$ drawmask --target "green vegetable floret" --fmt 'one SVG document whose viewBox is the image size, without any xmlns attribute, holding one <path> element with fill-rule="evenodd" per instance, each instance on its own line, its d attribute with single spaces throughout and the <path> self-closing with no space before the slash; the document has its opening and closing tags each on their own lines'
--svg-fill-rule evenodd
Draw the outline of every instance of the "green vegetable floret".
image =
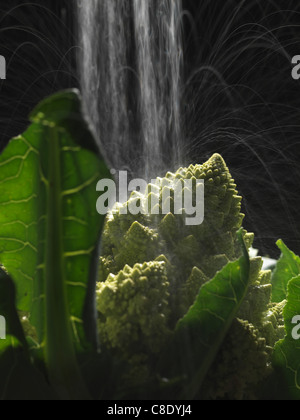
<svg viewBox="0 0 300 420">
<path fill-rule="evenodd" d="M 241 307 L 237 317 L 234 321 L 216 359 L 213 363 L 205 382 L 205 390 L 200 391 L 209 399 L 248 400 L 256 400 L 264 380 L 268 378 L 272 373 L 271 360 L 274 346 L 276 342 L 284 338 L 285 334 L 283 311 L 286 302 L 275 304 L 270 303 L 272 290 L 270 271 L 261 271 L 262 265 L 262 258 L 251 259 L 251 283 L 246 297 Z"/>
<path fill-rule="evenodd" d="M 128 358 L 139 352 L 147 354 L 158 353 L 168 339 L 170 332 L 168 322 L 170 310 L 169 305 L 169 284 L 165 261 L 155 261 L 142 264 L 137 264 L 132 268 L 127 266 L 116 275 L 110 274 L 105 283 L 99 283 L 97 293 L 97 308 L 100 315 L 99 324 L 99 332 L 103 342 L 109 348 L 117 352 L 121 352 Z"/>
<path fill-rule="evenodd" d="M 202 395 L 204 394 L 206 399 L 213 400 L 219 399 L 234 400 L 254 400 L 258 397 L 256 396 L 257 388 L 272 372 L 269 361 L 269 354 L 266 344 L 266 340 L 262 338 L 260 333 L 251 323 L 239 319 L 235 319 L 228 335 L 223 343 L 220 351 L 206 379 Z"/>
<path fill-rule="evenodd" d="M 150 184 L 144 193 L 133 193 L 127 203 L 118 203 L 108 216 L 103 235 L 102 254 L 100 260 L 100 277 L 97 290 L 98 327 L 101 344 L 111 350 L 116 359 L 126 361 L 130 367 L 127 382 L 136 387 L 156 376 L 155 363 L 174 331 L 178 322 L 194 303 L 202 286 L 211 279 L 230 262 L 235 261 L 243 254 L 236 234 L 242 227 L 244 216 L 241 212 L 242 199 L 238 194 L 235 183 L 221 155 L 215 155 L 203 165 L 192 165 L 188 168 L 181 168 L 175 173 L 168 173 L 164 179 L 159 178 L 154 185 Z M 260 382 L 270 374 L 270 362 L 274 344 L 285 335 L 282 311 L 285 303 L 277 305 L 271 304 L 271 272 L 262 271 L 262 258 L 251 259 L 251 281 L 247 295 L 210 371 L 204 385 L 208 399 L 240 399 L 255 398 L 255 392 Z M 168 188 L 174 196 L 175 181 L 194 180 L 204 180 L 205 192 L 205 221 L 199 226 L 188 226 L 185 222 L 185 214 L 175 214 L 171 199 L 170 213 L 162 215 L 164 189 Z M 144 210 L 154 196 L 160 210 L 154 214 L 142 213 L 134 216 L 124 211 L 134 199 Z M 254 235 L 243 231 L 244 240 L 248 248 L 252 246 Z M 196 182 L 193 183 L 192 195 L 196 193 Z"/>
</svg>

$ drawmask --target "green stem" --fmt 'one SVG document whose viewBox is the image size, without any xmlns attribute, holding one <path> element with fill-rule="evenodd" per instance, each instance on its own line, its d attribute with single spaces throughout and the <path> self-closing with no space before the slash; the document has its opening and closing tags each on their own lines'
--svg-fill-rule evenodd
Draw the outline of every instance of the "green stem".
<svg viewBox="0 0 300 420">
<path fill-rule="evenodd" d="M 46 339 L 45 348 L 49 379 L 51 383 L 54 387 L 60 398 L 67 400 L 88 399 L 88 393 L 81 377 L 77 361 L 73 343 L 71 326 L 68 305 L 64 263 L 63 230 L 62 199 L 61 176 L 61 157 L 59 139 L 56 131 L 49 127 L 49 181 L 47 201 L 47 229 L 46 266 L 45 274 L 46 286 Z"/>
</svg>

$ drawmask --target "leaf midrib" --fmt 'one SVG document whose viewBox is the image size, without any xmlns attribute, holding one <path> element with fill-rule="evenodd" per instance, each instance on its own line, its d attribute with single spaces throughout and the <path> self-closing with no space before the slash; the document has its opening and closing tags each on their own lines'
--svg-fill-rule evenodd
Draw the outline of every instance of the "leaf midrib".
<svg viewBox="0 0 300 420">
<path fill-rule="evenodd" d="M 45 247 L 45 254 L 46 266 L 44 271 L 45 275 L 46 303 L 46 338 L 45 349 L 49 378 L 52 384 L 63 398 L 69 399 L 80 398 L 81 399 L 85 397 L 85 388 L 82 381 L 77 362 L 72 337 L 72 333 L 67 295 L 67 284 L 65 276 L 65 262 L 63 240 L 63 225 L 61 159 L 60 141 L 57 131 L 54 127 L 48 127 L 48 133 L 49 183 L 47 187 L 47 224 L 46 231 L 47 239 Z"/>
</svg>

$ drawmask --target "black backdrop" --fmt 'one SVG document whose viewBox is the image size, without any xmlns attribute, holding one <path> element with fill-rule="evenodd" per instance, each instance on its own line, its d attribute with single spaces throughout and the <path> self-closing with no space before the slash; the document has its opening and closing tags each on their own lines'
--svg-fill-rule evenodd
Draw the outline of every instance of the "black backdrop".
<svg viewBox="0 0 300 420">
<path fill-rule="evenodd" d="M 257 234 L 256 244 L 262 253 L 277 256 L 275 241 L 281 237 L 292 248 L 300 254 L 300 225 L 298 216 L 300 171 L 300 83 L 291 78 L 291 57 L 300 53 L 300 7 L 298 0 L 246 0 L 183 0 L 185 12 L 183 19 L 184 35 L 185 73 L 183 112 L 185 119 L 186 144 L 184 157 L 186 162 L 203 162 L 212 152 L 220 152 L 225 158 L 237 182 L 244 199 L 244 209 L 247 216 L 245 226 Z M 8 64 L 7 80 L 0 82 L 0 143 L 3 148 L 8 140 L 25 129 L 29 112 L 42 98 L 60 89 L 78 86 L 78 75 L 76 67 L 76 24 L 73 1 L 61 0 L 20 1 L 9 0 L 0 6 L 0 54 L 5 56 Z"/>
</svg>

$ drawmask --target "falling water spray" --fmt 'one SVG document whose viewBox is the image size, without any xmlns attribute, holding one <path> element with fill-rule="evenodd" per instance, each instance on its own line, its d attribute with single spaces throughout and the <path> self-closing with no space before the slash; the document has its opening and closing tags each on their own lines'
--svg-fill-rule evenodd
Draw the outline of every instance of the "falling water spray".
<svg viewBox="0 0 300 420">
<path fill-rule="evenodd" d="M 125 168 L 136 174 L 149 178 L 166 167 L 175 169 L 181 158 L 182 123 L 181 118 L 181 82 L 183 58 L 181 24 L 182 7 L 181 0 L 88 0 L 80 3 L 78 7 L 79 29 L 81 52 L 79 61 L 81 86 L 84 102 L 85 111 L 100 146 L 113 166 L 117 169 Z"/>
</svg>

